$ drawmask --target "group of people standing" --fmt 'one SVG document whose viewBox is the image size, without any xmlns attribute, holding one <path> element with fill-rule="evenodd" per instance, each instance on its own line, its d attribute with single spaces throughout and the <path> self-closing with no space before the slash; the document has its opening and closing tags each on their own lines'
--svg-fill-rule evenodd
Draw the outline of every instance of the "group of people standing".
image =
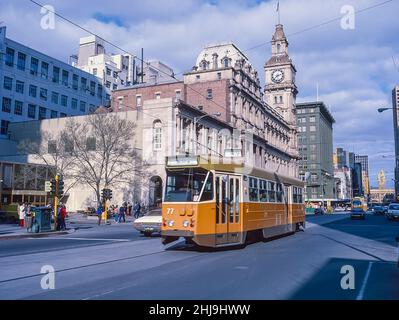
<svg viewBox="0 0 399 320">
<path fill-rule="evenodd" d="M 111 205 L 108 210 L 107 214 L 109 215 L 113 215 L 113 216 L 115 223 L 126 223 L 126 216 L 132 216 L 132 212 L 134 212 L 133 216 L 137 219 L 140 216 L 141 212 L 141 205 L 137 202 L 133 205 L 129 202 L 124 202 L 121 206 L 115 205 Z M 98 219 L 98 223 L 100 226 L 101 222 L 104 208 L 100 206 L 97 210 Z"/>
</svg>

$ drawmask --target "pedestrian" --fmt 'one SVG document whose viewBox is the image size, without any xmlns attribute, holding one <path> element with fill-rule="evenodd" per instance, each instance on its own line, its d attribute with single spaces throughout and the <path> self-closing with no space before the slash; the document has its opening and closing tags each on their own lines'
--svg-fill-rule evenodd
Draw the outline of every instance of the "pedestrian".
<svg viewBox="0 0 399 320">
<path fill-rule="evenodd" d="M 20 204 L 18 209 L 19 213 L 19 225 L 22 229 L 24 227 L 25 213 L 25 204 L 21 203 Z"/>
<path fill-rule="evenodd" d="M 65 205 L 61 205 L 60 212 L 59 222 L 60 230 L 66 230 L 66 225 L 65 221 L 67 214 L 66 208 Z"/>
<path fill-rule="evenodd" d="M 128 204 L 128 211 L 127 215 L 130 216 L 132 215 L 132 205 L 129 201 Z"/>
<path fill-rule="evenodd" d="M 123 222 L 126 222 L 125 217 L 125 207 L 124 205 L 120 207 L 119 212 L 119 217 L 118 222 L 121 223 L 123 219 Z"/>
<path fill-rule="evenodd" d="M 141 209 L 141 207 L 139 203 L 139 202 L 136 201 L 136 202 L 133 209 L 134 211 L 134 216 L 136 219 L 139 218 Z"/>
<path fill-rule="evenodd" d="M 119 221 L 118 217 L 119 213 L 118 212 L 118 205 L 114 205 L 116 206 L 113 206 L 113 215 L 115 223 L 118 223 L 118 219 Z"/>
<path fill-rule="evenodd" d="M 56 230 L 59 231 L 60 231 L 61 227 L 61 213 L 62 203 L 60 202 L 57 208 L 56 223 Z"/>
<path fill-rule="evenodd" d="M 98 224 L 100 227 L 102 218 L 103 210 L 103 209 L 100 205 L 97 210 L 98 220 Z"/>
</svg>

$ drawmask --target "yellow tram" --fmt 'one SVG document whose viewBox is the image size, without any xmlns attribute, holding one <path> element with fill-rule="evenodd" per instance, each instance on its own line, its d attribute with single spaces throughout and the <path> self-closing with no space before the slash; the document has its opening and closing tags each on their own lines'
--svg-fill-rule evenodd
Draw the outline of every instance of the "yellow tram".
<svg viewBox="0 0 399 320">
<path fill-rule="evenodd" d="M 213 164 L 198 157 L 169 157 L 166 161 L 166 167 L 167 175 L 164 201 L 162 207 L 162 237 L 164 245 L 183 237 L 189 242 L 206 247 L 215 247 L 245 244 L 248 239 L 262 237 L 266 239 L 295 232 L 305 225 L 305 207 L 303 201 L 303 181 L 264 170 L 254 169 L 248 174 L 248 169 L 244 165 L 230 164 Z"/>
</svg>

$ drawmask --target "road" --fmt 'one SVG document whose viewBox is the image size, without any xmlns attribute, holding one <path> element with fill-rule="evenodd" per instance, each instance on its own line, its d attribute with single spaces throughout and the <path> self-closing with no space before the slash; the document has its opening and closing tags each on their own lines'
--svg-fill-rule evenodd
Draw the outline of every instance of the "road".
<svg viewBox="0 0 399 320">
<path fill-rule="evenodd" d="M 132 229 L 132 225 L 119 225 L 96 227 L 55 238 L 20 239 L 0 241 L 0 299 L 113 299 L 117 300 L 132 299 L 232 299 L 399 299 L 399 269 L 396 264 L 397 256 L 395 237 L 399 235 L 399 222 L 388 222 L 384 217 L 368 215 L 365 221 L 350 220 L 347 214 L 337 218 L 332 216 L 310 217 L 306 231 L 268 242 L 253 243 L 241 249 L 201 250 L 181 245 L 177 245 L 167 250 L 161 245 L 159 237 L 145 238 Z M 40 272 L 43 265 L 52 265 L 55 270 L 55 290 L 43 290 L 40 284 L 43 276 Z M 353 266 L 355 273 L 355 290 L 343 290 L 340 284 L 343 276 L 340 272 L 342 267 L 348 265 Z"/>
</svg>

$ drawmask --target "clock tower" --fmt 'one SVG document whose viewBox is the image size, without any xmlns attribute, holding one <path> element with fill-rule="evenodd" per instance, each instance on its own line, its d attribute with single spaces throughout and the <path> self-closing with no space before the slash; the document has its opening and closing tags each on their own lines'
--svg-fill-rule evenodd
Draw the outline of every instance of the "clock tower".
<svg viewBox="0 0 399 320">
<path fill-rule="evenodd" d="M 296 69 L 291 59 L 288 54 L 288 42 L 284 33 L 283 26 L 282 24 L 278 24 L 271 41 L 272 47 L 272 55 L 265 65 L 265 83 L 264 96 L 266 103 L 282 115 L 285 120 L 292 125 L 296 125 L 295 109 L 296 99 L 298 92 L 295 82 Z"/>
</svg>

